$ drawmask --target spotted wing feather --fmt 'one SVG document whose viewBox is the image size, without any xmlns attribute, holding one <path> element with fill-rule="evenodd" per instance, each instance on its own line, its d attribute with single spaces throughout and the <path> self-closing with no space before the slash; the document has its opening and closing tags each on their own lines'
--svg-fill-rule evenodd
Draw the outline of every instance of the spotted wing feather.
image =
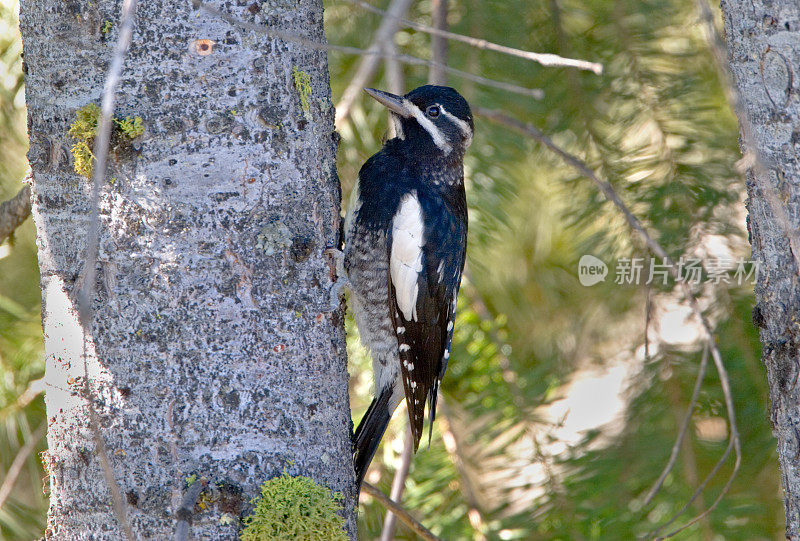
<svg viewBox="0 0 800 541">
<path fill-rule="evenodd" d="M 466 211 L 463 197 L 456 201 L 455 209 L 446 199 L 421 197 L 419 201 L 424 227 L 424 241 L 420 247 L 421 262 L 416 276 L 414 310 L 402 309 L 403 292 L 410 291 L 407 283 L 396 282 L 393 274 L 389 282 L 389 299 L 391 319 L 397 335 L 400 362 L 415 451 L 418 447 L 422 435 L 426 400 L 430 408 L 429 423 L 434 421 L 438 387 L 446 369 L 451 344 L 456 300 L 464 263 L 466 243 Z M 389 244 L 390 258 L 393 252 L 392 244 L 397 241 L 403 242 L 403 238 L 395 238 L 394 231 Z"/>
</svg>

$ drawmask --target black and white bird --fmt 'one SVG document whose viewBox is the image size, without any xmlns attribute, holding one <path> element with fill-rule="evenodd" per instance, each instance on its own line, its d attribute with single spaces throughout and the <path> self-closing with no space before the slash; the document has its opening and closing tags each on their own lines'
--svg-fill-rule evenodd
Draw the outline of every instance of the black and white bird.
<svg viewBox="0 0 800 541">
<path fill-rule="evenodd" d="M 357 483 L 359 487 L 393 413 L 405 397 L 416 453 L 422 434 L 426 400 L 429 408 L 429 424 L 433 422 L 436 412 L 437 392 L 450 356 L 457 297 L 464 265 L 467 239 L 467 208 L 464 184 L 463 157 L 473 138 L 473 118 L 467 101 L 451 87 L 425 85 L 401 96 L 373 89 L 365 89 L 368 94 L 389 109 L 396 134 L 361 167 L 345 225 L 344 269 L 352 293 L 351 299 L 362 342 L 371 353 L 374 372 L 375 397 L 354 435 L 354 459 Z"/>
</svg>

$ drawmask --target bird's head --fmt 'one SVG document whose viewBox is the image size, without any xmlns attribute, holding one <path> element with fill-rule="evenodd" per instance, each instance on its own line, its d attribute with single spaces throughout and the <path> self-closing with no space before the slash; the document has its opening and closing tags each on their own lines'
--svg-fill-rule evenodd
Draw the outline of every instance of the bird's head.
<svg viewBox="0 0 800 541">
<path fill-rule="evenodd" d="M 465 99 L 453 88 L 444 86 L 426 85 L 414 89 L 403 97 L 379 90 L 368 88 L 364 90 L 391 111 L 397 137 L 412 145 L 422 153 L 434 153 L 449 156 L 462 156 L 472 141 L 474 129 L 472 114 L 469 106 Z"/>
</svg>

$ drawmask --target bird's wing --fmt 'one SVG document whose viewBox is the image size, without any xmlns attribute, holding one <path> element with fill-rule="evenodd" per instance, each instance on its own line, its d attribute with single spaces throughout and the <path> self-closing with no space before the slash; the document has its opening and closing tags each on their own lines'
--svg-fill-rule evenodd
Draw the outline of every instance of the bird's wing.
<svg viewBox="0 0 800 541">
<path fill-rule="evenodd" d="M 388 244 L 390 267 L 389 294 L 390 313 L 398 341 L 398 348 L 406 399 L 416 451 L 422 434 L 426 399 L 430 401 L 430 423 L 435 415 L 436 393 L 447 364 L 455 314 L 455 304 L 463 266 L 467 224 L 459 222 L 451 213 L 436 211 L 442 209 L 425 209 L 414 191 L 402 198 L 392 223 L 390 242 Z"/>
</svg>

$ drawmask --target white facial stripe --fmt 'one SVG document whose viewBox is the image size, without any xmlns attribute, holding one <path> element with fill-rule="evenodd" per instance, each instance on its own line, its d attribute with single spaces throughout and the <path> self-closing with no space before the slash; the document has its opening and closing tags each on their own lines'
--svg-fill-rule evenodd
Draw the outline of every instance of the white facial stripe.
<svg viewBox="0 0 800 541">
<path fill-rule="evenodd" d="M 472 141 L 473 137 L 473 131 L 469 125 L 469 123 L 465 121 L 460 119 L 451 113 L 447 111 L 444 107 L 440 105 L 440 109 L 442 114 L 451 121 L 459 127 L 463 134 L 465 139 L 465 146 L 469 147 Z"/>
<path fill-rule="evenodd" d="M 395 113 L 390 113 L 395 132 L 395 136 L 403 141 L 405 138 L 405 136 L 400 117 Z"/>
<path fill-rule="evenodd" d="M 416 305 L 419 287 L 418 282 L 419 274 L 422 270 L 422 248 L 424 244 L 422 210 L 415 191 L 404 196 L 393 219 L 392 228 L 392 243 L 390 257 L 390 276 L 395 289 L 395 294 L 397 306 L 406 320 L 417 320 Z"/>
<path fill-rule="evenodd" d="M 437 147 L 447 154 L 451 152 L 452 148 L 447 142 L 443 134 L 424 113 L 420 108 L 413 104 L 410 100 L 404 99 L 403 104 L 406 109 L 428 133 L 429 133 Z"/>
</svg>

